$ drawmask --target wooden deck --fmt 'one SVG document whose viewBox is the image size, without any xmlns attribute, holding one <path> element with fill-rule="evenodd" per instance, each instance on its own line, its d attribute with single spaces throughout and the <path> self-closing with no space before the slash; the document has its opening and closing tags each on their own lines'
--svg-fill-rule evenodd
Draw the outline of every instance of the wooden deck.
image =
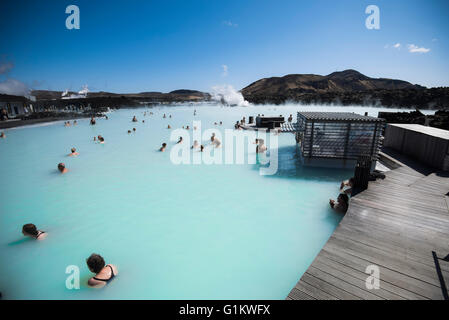
<svg viewBox="0 0 449 320">
<path fill-rule="evenodd" d="M 386 173 L 386 179 L 369 183 L 369 188 L 351 199 L 349 210 L 326 244 L 311 265 L 288 295 L 287 299 L 399 299 L 444 299 L 442 287 L 433 256 L 432 250 L 442 259 L 449 254 L 449 201 L 446 195 L 449 190 L 449 178 L 442 173 L 429 173 L 419 169 L 419 164 L 410 166 L 403 163 L 402 166 Z M 368 290 L 365 285 L 368 275 L 365 271 L 368 265 L 377 265 L 380 271 L 380 288 Z M 445 285 L 449 287 L 449 262 L 438 259 Z"/>
</svg>

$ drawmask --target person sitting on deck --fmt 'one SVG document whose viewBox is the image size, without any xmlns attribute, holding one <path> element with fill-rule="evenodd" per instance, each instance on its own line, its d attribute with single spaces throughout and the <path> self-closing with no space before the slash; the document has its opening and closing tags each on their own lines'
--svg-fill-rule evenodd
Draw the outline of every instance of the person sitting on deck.
<svg viewBox="0 0 449 320">
<path fill-rule="evenodd" d="M 8 120 L 8 115 L 6 109 L 3 108 L 1 111 L 0 116 L 0 120 L 4 121 Z"/>
<path fill-rule="evenodd" d="M 63 174 L 68 172 L 68 169 L 66 168 L 64 163 L 60 163 L 59 162 L 58 167 L 59 172 Z"/>
<path fill-rule="evenodd" d="M 348 211 L 349 201 L 349 196 L 344 193 L 340 193 L 337 199 L 337 203 L 335 200 L 331 199 L 330 199 L 329 203 L 331 207 L 331 208 L 340 213 L 346 213 L 347 209 Z"/>
<path fill-rule="evenodd" d="M 44 240 L 47 235 L 47 233 L 43 231 L 37 229 L 35 225 L 31 223 L 23 225 L 22 232 L 24 236 L 27 236 L 33 238 L 37 240 Z"/>
<path fill-rule="evenodd" d="M 349 180 L 345 181 L 342 182 L 340 186 L 340 193 L 343 193 L 349 195 L 347 196 L 351 196 L 353 187 L 354 187 L 354 183 L 355 181 L 353 177 L 352 176 Z"/>
<path fill-rule="evenodd" d="M 96 123 L 96 121 L 94 117 L 92 117 L 90 121 L 91 126 L 92 125 L 95 125 Z"/>
<path fill-rule="evenodd" d="M 166 143 L 162 143 L 162 145 L 160 149 L 159 150 L 159 151 L 164 152 L 166 148 L 167 144 Z"/>
<path fill-rule="evenodd" d="M 111 281 L 114 277 L 118 275 L 118 270 L 114 265 L 110 264 L 106 265 L 104 259 L 100 255 L 96 254 L 92 254 L 86 261 L 88 267 L 91 272 L 96 275 L 88 280 L 88 285 L 91 287 L 103 287 Z"/>
<path fill-rule="evenodd" d="M 78 154 L 80 153 L 76 152 L 76 148 L 72 147 L 74 148 L 71 148 L 71 154 L 70 152 L 69 156 L 75 156 L 80 155 Z"/>
</svg>

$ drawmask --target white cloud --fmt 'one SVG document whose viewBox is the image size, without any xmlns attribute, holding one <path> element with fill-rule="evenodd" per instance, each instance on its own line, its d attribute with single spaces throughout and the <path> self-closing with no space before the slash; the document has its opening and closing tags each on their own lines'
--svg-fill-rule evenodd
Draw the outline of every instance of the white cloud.
<svg viewBox="0 0 449 320">
<path fill-rule="evenodd" d="M 0 81 L 0 93 L 5 94 L 21 96 L 29 97 L 29 87 L 22 82 L 14 79 L 8 79 L 4 81 Z"/>
<path fill-rule="evenodd" d="M 222 76 L 225 77 L 228 75 L 228 66 L 226 65 L 222 65 L 223 71 Z"/>
<path fill-rule="evenodd" d="M 394 48 L 399 49 L 400 49 L 401 45 L 400 43 L 397 43 L 393 45 Z"/>
<path fill-rule="evenodd" d="M 409 52 L 412 53 L 427 53 L 431 50 L 430 49 L 422 47 L 419 47 L 413 44 L 409 44 L 408 47 Z"/>
<path fill-rule="evenodd" d="M 236 23 L 234 23 L 228 20 L 229 21 L 223 21 L 223 24 L 230 27 L 238 27 L 238 24 Z"/>
</svg>

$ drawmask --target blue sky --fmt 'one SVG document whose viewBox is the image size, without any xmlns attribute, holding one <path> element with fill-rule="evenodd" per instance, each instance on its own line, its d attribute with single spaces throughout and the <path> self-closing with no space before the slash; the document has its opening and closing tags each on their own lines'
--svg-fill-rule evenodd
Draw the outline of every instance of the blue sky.
<svg viewBox="0 0 449 320">
<path fill-rule="evenodd" d="M 192 0 L 188 1 L 149 1 L 139 0 L 117 1 L 84 0 L 80 1 L 48 0 L 1 0 L 0 5 L 0 85 L 16 81 L 35 89 L 63 90 L 67 89 L 78 90 L 86 83 L 91 91 L 131 92 L 154 91 L 169 91 L 182 88 L 210 91 L 213 85 L 229 84 L 239 89 L 261 78 L 296 73 L 328 74 L 335 71 L 352 68 L 372 77 L 384 77 L 400 79 L 427 86 L 449 86 L 449 1 L 400 0 L 372 1 L 357 0 L 235 1 Z M 365 26 L 365 8 L 372 3 L 380 8 L 380 30 L 368 30 Z M 80 7 L 80 30 L 68 30 L 65 26 L 66 16 L 65 9 L 70 3 Z M 417 48 L 429 52 L 410 52 L 410 48 Z"/>
</svg>

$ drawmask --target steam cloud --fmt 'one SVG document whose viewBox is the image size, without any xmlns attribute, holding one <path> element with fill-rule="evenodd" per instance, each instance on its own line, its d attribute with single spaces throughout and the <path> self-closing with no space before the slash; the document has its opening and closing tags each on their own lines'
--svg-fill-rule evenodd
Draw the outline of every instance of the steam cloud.
<svg viewBox="0 0 449 320">
<path fill-rule="evenodd" d="M 219 101 L 224 104 L 235 106 L 248 106 L 249 102 L 245 100 L 242 94 L 236 90 L 230 85 L 219 85 L 221 86 L 216 86 L 212 87 L 213 92 L 212 93 L 212 98 L 217 101 Z"/>
<path fill-rule="evenodd" d="M 23 82 L 13 79 L 7 79 L 4 81 L 0 81 L 0 93 L 12 95 L 29 97 L 30 90 L 29 90 L 28 86 L 23 83 Z"/>
</svg>

